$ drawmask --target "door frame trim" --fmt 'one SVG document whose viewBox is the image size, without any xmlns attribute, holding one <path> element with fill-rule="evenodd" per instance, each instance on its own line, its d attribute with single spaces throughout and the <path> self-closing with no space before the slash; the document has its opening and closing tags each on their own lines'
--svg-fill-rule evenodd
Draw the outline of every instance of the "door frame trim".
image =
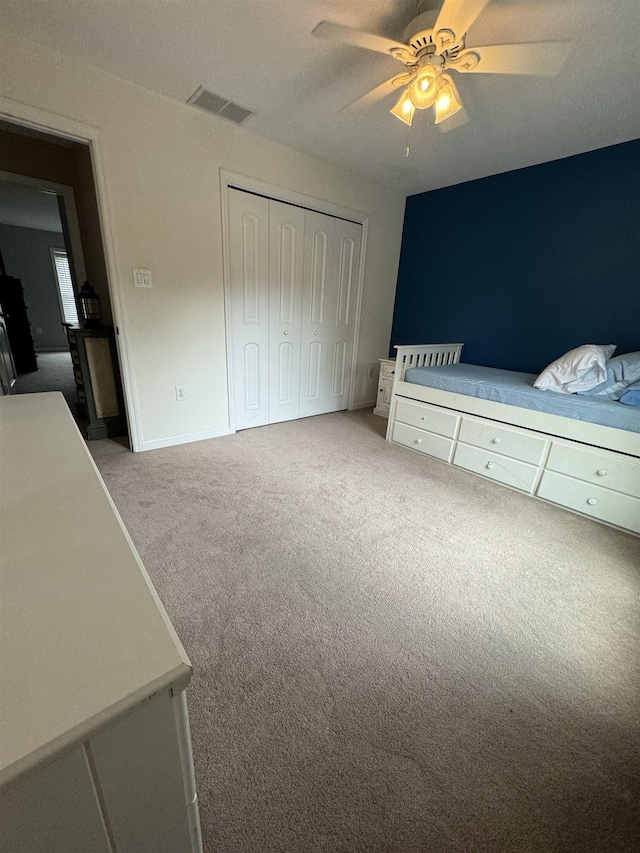
<svg viewBox="0 0 640 853">
<path fill-rule="evenodd" d="M 99 129 L 47 111 L 0 96 L 0 118 L 10 123 L 51 134 L 72 141 L 89 145 L 105 261 L 109 294 L 113 319 L 116 330 L 115 338 L 118 353 L 131 450 L 136 452 L 143 449 L 140 422 L 138 397 L 134 379 L 127 336 L 127 322 L 119 282 L 115 233 L 107 189 L 101 133 Z"/>
<path fill-rule="evenodd" d="M 359 267 L 357 274 L 357 286 L 354 329 L 348 410 L 357 408 L 355 401 L 361 314 L 369 219 L 369 215 L 357 210 L 346 208 L 247 176 L 221 168 L 220 172 L 224 302 L 227 367 L 227 385 L 229 433 L 236 433 L 233 399 L 233 373 L 232 369 L 233 357 L 231 350 L 231 313 L 229 308 L 231 301 L 229 238 L 230 231 L 229 214 L 229 190 L 234 188 L 243 191 L 251 192 L 273 200 L 291 204 L 334 217 L 347 220 L 361 225 L 362 234 Z"/>
</svg>

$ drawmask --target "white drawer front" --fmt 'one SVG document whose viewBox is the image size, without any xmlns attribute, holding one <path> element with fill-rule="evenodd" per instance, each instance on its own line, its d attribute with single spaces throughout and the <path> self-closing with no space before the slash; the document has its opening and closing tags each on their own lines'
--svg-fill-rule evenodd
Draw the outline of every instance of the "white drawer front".
<svg viewBox="0 0 640 853">
<path fill-rule="evenodd" d="M 527 492 L 532 492 L 538 468 L 530 464 L 492 453 L 466 444 L 458 443 L 453 462 L 458 466 L 482 475 L 499 482 Z"/>
<path fill-rule="evenodd" d="M 380 376 L 389 379 L 393 379 L 395 374 L 395 362 L 389 363 L 381 362 Z"/>
<path fill-rule="evenodd" d="M 553 443 L 545 468 L 630 495 L 640 497 L 640 462 L 635 460 L 571 446 Z"/>
<path fill-rule="evenodd" d="M 511 429 L 499 426 L 490 421 L 463 418 L 460 430 L 459 439 L 465 443 L 496 452 L 496 453 L 536 465 L 540 463 L 547 441 L 542 437 L 515 429 Z"/>
<path fill-rule="evenodd" d="M 396 412 L 396 420 L 409 425 L 415 426 L 446 437 L 453 438 L 459 421 L 459 416 L 446 410 L 431 406 L 427 404 L 414 402 L 403 399 L 399 399 Z"/>
<path fill-rule="evenodd" d="M 393 431 L 393 440 L 401 444 L 442 460 L 449 462 L 451 457 L 453 440 L 400 423 L 395 423 Z"/>
<path fill-rule="evenodd" d="M 640 499 L 625 495 L 553 472 L 545 471 L 537 492 L 537 496 L 638 533 L 640 533 Z"/>
</svg>

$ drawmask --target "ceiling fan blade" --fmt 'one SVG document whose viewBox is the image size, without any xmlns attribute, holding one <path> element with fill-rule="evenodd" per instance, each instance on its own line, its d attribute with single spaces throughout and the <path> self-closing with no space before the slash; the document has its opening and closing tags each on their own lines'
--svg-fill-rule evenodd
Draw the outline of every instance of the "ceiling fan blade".
<svg viewBox="0 0 640 853">
<path fill-rule="evenodd" d="M 353 28 L 322 20 L 312 31 L 312 35 L 322 38 L 345 43 L 370 50 L 387 54 L 400 59 L 397 53 L 414 55 L 412 49 L 405 44 L 390 39 Z"/>
<path fill-rule="evenodd" d="M 451 30 L 455 36 L 453 43 L 457 42 L 464 36 L 480 14 L 488 4 L 490 0 L 445 0 L 437 19 L 433 30 L 435 34 L 440 30 Z"/>
<path fill-rule="evenodd" d="M 415 75 L 411 74 L 403 74 L 392 77 L 349 104 L 343 107 L 339 112 L 354 111 L 369 106 L 381 100 L 388 95 L 402 87 L 409 84 Z"/>
<path fill-rule="evenodd" d="M 495 45 L 475 47 L 464 52 L 449 66 L 462 73 L 512 74 L 542 76 L 555 76 L 560 70 L 570 50 L 571 42 L 545 42 L 543 43 L 529 43 L 506 45 Z"/>
</svg>

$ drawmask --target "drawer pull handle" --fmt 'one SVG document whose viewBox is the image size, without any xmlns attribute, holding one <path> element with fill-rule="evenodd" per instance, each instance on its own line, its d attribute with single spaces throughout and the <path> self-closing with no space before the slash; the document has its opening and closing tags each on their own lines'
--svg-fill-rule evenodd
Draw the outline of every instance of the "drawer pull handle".
<svg viewBox="0 0 640 853">
<path fill-rule="evenodd" d="M 425 416 L 422 416 L 421 419 L 421 421 L 424 421 L 426 419 Z"/>
<path fill-rule="evenodd" d="M 607 470 L 603 469 L 600 469 L 596 471 L 597 476 L 602 477 L 603 477 L 607 475 Z"/>
<path fill-rule="evenodd" d="M 286 336 L 287 334 L 288 336 L 288 330 L 284 330 L 283 334 Z"/>
<path fill-rule="evenodd" d="M 597 504 L 597 499 L 593 498 L 589 498 L 588 500 L 587 498 L 587 504 L 591 506 L 593 506 Z"/>
<path fill-rule="evenodd" d="M 487 462 L 485 467 L 488 469 L 493 469 L 494 465 L 494 463 L 492 462 Z"/>
<path fill-rule="evenodd" d="M 500 443 L 500 439 L 496 437 L 497 438 L 493 438 L 492 441 L 493 444 L 498 444 Z"/>
<path fill-rule="evenodd" d="M 419 439 L 419 438 L 415 440 L 416 445 L 417 444 L 421 444 L 422 443 L 422 439 Z"/>
</svg>

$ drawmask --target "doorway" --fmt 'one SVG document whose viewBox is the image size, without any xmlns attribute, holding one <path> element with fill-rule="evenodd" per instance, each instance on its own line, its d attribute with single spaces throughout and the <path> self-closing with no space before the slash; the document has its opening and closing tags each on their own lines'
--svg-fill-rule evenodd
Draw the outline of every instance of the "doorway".
<svg viewBox="0 0 640 853">
<path fill-rule="evenodd" d="M 19 394 L 46 391 L 61 391 L 71 411 L 75 415 L 76 390 L 72 362 L 63 323 L 79 323 L 69 261 L 70 255 L 64 234 L 60 206 L 66 201 L 52 189 L 13 181 L 6 176 L 0 180 L 0 303 L 8 335 L 15 375 L 8 393 Z"/>
<path fill-rule="evenodd" d="M 61 391 L 85 439 L 116 438 L 128 445 L 127 423 L 99 218 L 89 146 L 0 120 L 0 245 L 6 273 L 0 281 L 0 304 L 11 297 L 16 305 L 21 303 L 22 320 L 18 323 L 14 305 L 7 322 L 16 376 L 4 393 L 19 394 L 47 391 Z M 91 325 L 96 328 L 85 329 L 80 294 L 83 283 L 89 281 L 97 299 L 97 317 Z"/>
</svg>

